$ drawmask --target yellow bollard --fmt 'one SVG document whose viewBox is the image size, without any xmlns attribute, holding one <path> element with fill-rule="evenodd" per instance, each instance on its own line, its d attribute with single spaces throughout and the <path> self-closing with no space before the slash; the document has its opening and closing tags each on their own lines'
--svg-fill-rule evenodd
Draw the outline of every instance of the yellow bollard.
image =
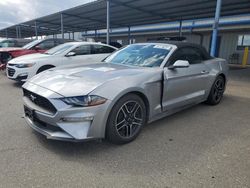
<svg viewBox="0 0 250 188">
<path fill-rule="evenodd" d="M 248 59 L 249 49 L 249 47 L 245 47 L 244 52 L 242 63 L 242 67 L 246 67 Z"/>
</svg>

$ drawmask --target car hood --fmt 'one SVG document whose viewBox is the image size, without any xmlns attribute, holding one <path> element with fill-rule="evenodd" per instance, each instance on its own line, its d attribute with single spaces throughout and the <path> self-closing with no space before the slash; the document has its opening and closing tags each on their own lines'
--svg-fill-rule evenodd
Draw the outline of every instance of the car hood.
<svg viewBox="0 0 250 188">
<path fill-rule="evenodd" d="M 14 51 L 25 50 L 22 48 L 14 48 L 11 47 L 7 48 L 0 48 L 0 52 L 7 52 Z"/>
<path fill-rule="evenodd" d="M 126 66 L 104 63 L 97 64 L 93 64 L 84 66 L 80 66 L 68 69 L 52 69 L 37 75 L 29 80 L 26 84 L 30 82 L 44 88 L 46 88 L 59 94 L 65 96 L 76 96 L 87 95 L 96 88 L 109 81 L 116 79 L 126 79 L 127 76 L 132 76 L 141 74 L 145 73 L 145 69 L 149 69 L 151 68 L 131 67 Z"/>
<path fill-rule="evenodd" d="M 30 61 L 35 62 L 37 60 L 48 58 L 49 58 L 53 57 L 50 55 L 39 53 L 33 53 L 35 54 L 30 54 L 21 56 L 13 59 L 9 61 L 9 64 L 22 64 L 32 62 Z"/>
</svg>

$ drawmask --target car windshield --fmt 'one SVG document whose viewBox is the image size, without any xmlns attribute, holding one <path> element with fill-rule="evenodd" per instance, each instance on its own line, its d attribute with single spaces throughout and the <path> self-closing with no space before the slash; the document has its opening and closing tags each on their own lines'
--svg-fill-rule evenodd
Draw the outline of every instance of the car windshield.
<svg viewBox="0 0 250 188">
<path fill-rule="evenodd" d="M 66 44 L 62 44 L 51 49 L 45 52 L 45 54 L 52 55 L 57 55 L 62 53 L 69 49 L 73 46 L 75 46 L 73 44 L 69 44 L 65 43 Z"/>
<path fill-rule="evenodd" d="M 104 62 L 117 64 L 128 65 L 144 67 L 159 67 L 163 61 L 170 51 L 171 47 L 165 44 L 134 44 L 126 47 L 112 54 L 104 60 Z"/>
<path fill-rule="evenodd" d="M 22 47 L 22 48 L 27 49 L 29 49 L 35 46 L 41 42 L 41 40 L 37 40 L 33 41 L 29 43 Z"/>
</svg>

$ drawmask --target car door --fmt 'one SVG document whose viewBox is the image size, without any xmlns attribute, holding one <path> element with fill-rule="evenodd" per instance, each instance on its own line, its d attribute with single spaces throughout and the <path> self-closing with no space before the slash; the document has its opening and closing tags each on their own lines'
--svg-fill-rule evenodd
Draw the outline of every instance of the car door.
<svg viewBox="0 0 250 188">
<path fill-rule="evenodd" d="M 74 52 L 76 54 L 73 56 L 69 56 L 65 58 L 67 58 L 67 62 L 70 63 L 74 64 L 75 63 L 91 63 L 92 61 L 92 57 L 93 55 L 91 53 L 91 46 L 88 44 L 83 44 L 85 45 L 81 45 L 77 47 L 70 51 L 70 52 Z"/>
<path fill-rule="evenodd" d="M 200 102 L 204 99 L 207 86 L 208 82 L 208 77 L 210 69 L 204 63 L 205 59 L 202 53 L 198 48 L 190 47 L 184 47 L 179 49 L 171 56 L 167 65 L 164 69 L 163 93 L 162 102 L 163 110 L 165 111 L 183 107 L 187 105 L 194 104 Z M 173 65 L 177 60 L 185 60 L 189 62 L 189 67 L 181 68 L 170 69 L 169 66 Z"/>
<path fill-rule="evenodd" d="M 99 44 L 94 44 L 96 45 L 92 45 L 92 54 L 96 54 L 94 55 L 93 56 L 93 60 L 96 61 L 101 61 L 106 58 L 109 54 L 115 51 L 117 49 L 108 46 Z"/>
</svg>

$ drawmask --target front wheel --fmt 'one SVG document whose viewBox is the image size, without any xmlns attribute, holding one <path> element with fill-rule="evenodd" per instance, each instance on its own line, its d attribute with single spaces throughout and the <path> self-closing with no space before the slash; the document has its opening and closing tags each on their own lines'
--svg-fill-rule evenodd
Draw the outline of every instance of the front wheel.
<svg viewBox="0 0 250 188">
<path fill-rule="evenodd" d="M 109 141 L 116 144 L 125 144 L 130 142 L 134 140 L 139 134 L 142 128 L 146 123 L 146 107 L 143 100 L 137 95 L 133 94 L 128 94 L 120 99 L 114 106 L 110 113 L 107 124 L 106 131 L 106 136 Z"/>
<path fill-rule="evenodd" d="M 211 105 L 215 105 L 219 104 L 221 100 L 223 97 L 224 92 L 225 88 L 225 80 L 222 76 L 218 76 L 215 81 L 211 89 L 210 93 L 206 102 L 206 103 Z"/>
</svg>

